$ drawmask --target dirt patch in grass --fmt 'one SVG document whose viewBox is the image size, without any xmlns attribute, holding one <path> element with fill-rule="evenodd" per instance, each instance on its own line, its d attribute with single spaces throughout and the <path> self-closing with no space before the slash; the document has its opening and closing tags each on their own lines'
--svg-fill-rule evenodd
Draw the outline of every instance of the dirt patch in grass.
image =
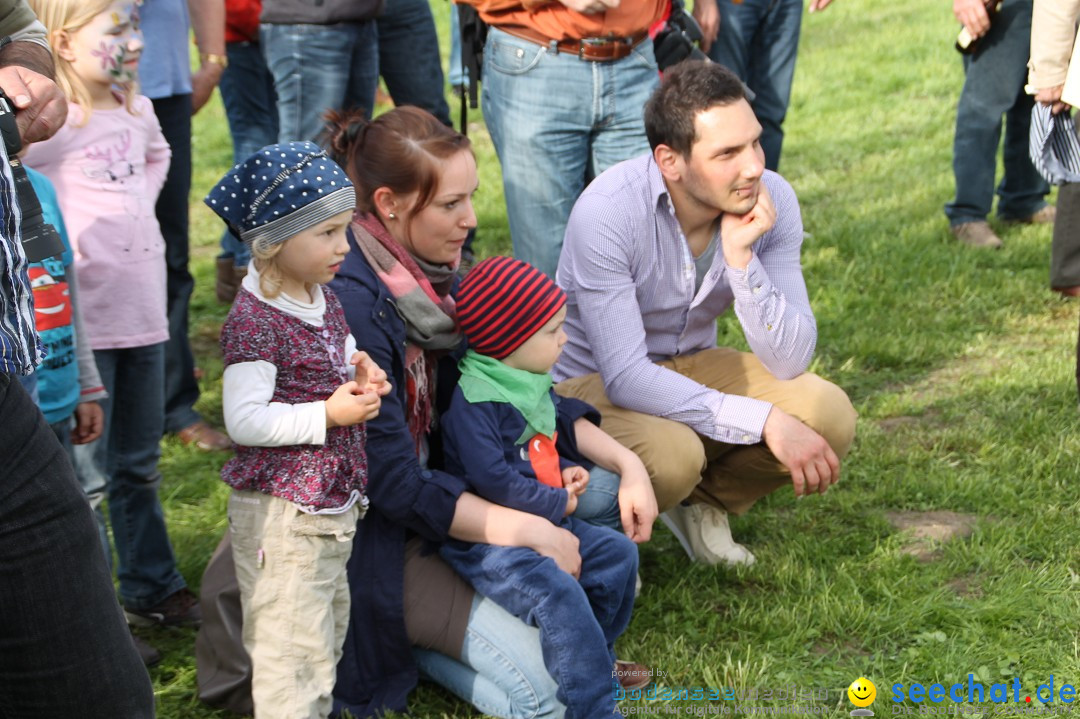
<svg viewBox="0 0 1080 719">
<path fill-rule="evenodd" d="M 906 535 L 904 544 L 900 553 L 912 556 L 923 562 L 933 561 L 940 556 L 939 545 L 956 538 L 962 539 L 971 535 L 977 519 L 976 515 L 941 510 L 924 512 L 912 511 L 886 512 L 886 518 L 893 527 Z"/>
<path fill-rule="evenodd" d="M 962 599 L 981 599 L 985 593 L 982 587 L 981 581 L 974 575 L 965 575 L 954 579 L 948 582 L 946 586 Z"/>
</svg>

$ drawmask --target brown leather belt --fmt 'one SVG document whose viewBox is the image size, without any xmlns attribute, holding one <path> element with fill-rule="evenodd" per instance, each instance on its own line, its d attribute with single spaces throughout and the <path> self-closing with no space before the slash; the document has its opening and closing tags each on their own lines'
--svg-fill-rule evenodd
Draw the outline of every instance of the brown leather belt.
<svg viewBox="0 0 1080 719">
<path fill-rule="evenodd" d="M 648 33 L 644 32 L 628 37 L 618 37 L 614 36 L 556 41 L 526 27 L 501 27 L 500 29 L 516 37 L 547 47 L 552 48 L 558 52 L 572 54 L 583 60 L 595 62 L 604 62 L 617 60 L 627 57 L 638 44 L 648 37 Z"/>
</svg>

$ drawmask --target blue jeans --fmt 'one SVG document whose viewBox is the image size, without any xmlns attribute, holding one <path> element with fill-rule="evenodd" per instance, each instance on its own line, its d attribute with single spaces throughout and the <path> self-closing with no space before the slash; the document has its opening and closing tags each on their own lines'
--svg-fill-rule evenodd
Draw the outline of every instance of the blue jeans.
<svg viewBox="0 0 1080 719">
<path fill-rule="evenodd" d="M 484 713 L 505 719 L 537 719 L 562 717 L 565 709 L 555 697 L 558 688 L 543 662 L 538 629 L 525 624 L 493 601 L 476 594 L 473 600 L 460 661 L 436 651 L 414 648 L 413 654 L 422 676 L 443 686 Z"/>
<path fill-rule="evenodd" d="M 219 86 L 232 139 L 234 162 L 239 163 L 264 146 L 277 143 L 279 132 L 274 81 L 258 44 L 251 42 L 231 42 L 226 45 L 228 64 L 222 75 Z M 226 228 L 221 241 L 222 257 L 232 257 L 237 268 L 246 268 L 250 259 L 250 249 Z"/>
<path fill-rule="evenodd" d="M 469 78 L 462 66 L 461 36 L 459 15 L 457 6 L 452 6 L 450 13 L 450 44 L 448 78 L 451 87 L 469 88 Z"/>
<path fill-rule="evenodd" d="M 194 289 L 194 279 L 189 270 L 189 198 L 191 187 L 191 94 L 152 99 L 155 112 L 172 153 L 166 180 L 155 206 L 155 212 L 165 241 L 167 273 L 167 310 L 170 337 L 167 344 L 165 372 L 162 380 L 165 388 L 165 414 L 164 431 L 174 433 L 200 420 L 194 406 L 200 395 L 199 385 L 194 375 L 195 363 L 188 335 L 190 299 Z"/>
<path fill-rule="evenodd" d="M 93 481 L 84 481 L 84 477 L 77 472 L 76 477 L 82 487 L 84 493 L 93 512 L 98 531 L 98 538 L 103 550 L 107 565 L 111 575 L 112 565 L 112 558 L 106 523 L 101 505 L 105 497 L 106 484 L 102 475 L 97 475 L 100 479 L 100 483 Z M 77 466 L 75 447 L 71 440 L 71 432 L 75 425 L 74 416 L 50 424 L 50 427 L 73 466 Z"/>
<path fill-rule="evenodd" d="M 379 71 L 396 106 L 413 105 L 426 110 L 447 126 L 451 125 L 446 99 L 437 32 L 428 0 L 387 0 L 384 12 L 377 18 Z M 451 8 L 451 14 L 456 13 L 456 8 Z"/>
<path fill-rule="evenodd" d="M 718 36 L 709 51 L 711 59 L 729 68 L 757 94 L 752 106 L 763 131 L 761 140 L 767 168 L 776 171 L 779 162 L 783 138 L 782 126 L 789 103 L 795 68 L 804 0 L 717 0 L 721 21 Z"/>
<path fill-rule="evenodd" d="M 133 609 L 151 608 L 186 585 L 177 568 L 158 495 L 161 476 L 157 467 L 164 414 L 162 393 L 165 343 L 124 349 L 95 350 L 94 357 L 109 397 L 101 401 L 105 416 L 104 431 L 101 437 L 78 454 L 80 465 L 90 455 L 92 467 L 80 467 L 80 473 L 89 477 L 97 470 L 106 476 L 109 511 L 118 560 L 118 575 L 121 599 L 126 607 Z"/>
<path fill-rule="evenodd" d="M 505 198 L 515 257 L 531 263 L 550 277 L 555 276 L 567 221 L 574 203 L 586 184 L 610 166 L 649 151 L 644 129 L 642 108 L 659 80 L 651 42 L 642 42 L 625 58 L 611 62 L 591 62 L 518 38 L 492 27 L 486 43 L 483 72 L 483 114 L 502 167 Z"/>
<path fill-rule="evenodd" d="M 600 467 L 594 467 L 590 472 L 589 484 L 585 493 L 579 499 L 577 508 L 573 515 L 577 519 L 583 520 L 595 525 L 606 527 L 622 533 L 621 515 L 618 500 L 620 479 L 618 475 Z"/>
<path fill-rule="evenodd" d="M 582 563 L 579 580 L 559 568 L 553 560 L 527 548 L 448 542 L 439 550 L 445 561 L 478 591 L 529 625 L 538 627 L 543 660 L 558 687 L 556 697 L 566 708 L 567 719 L 593 718 L 611 714 L 615 708 L 610 676 L 615 662 L 614 643 L 627 626 L 633 611 L 637 559 L 637 546 L 622 534 L 569 517 L 561 525 L 577 536 Z"/>
<path fill-rule="evenodd" d="M 378 42 L 375 20 L 329 25 L 297 24 L 262 24 L 260 30 L 260 42 L 277 92 L 279 127 L 278 142 L 314 140 L 324 127 L 323 114 L 328 109 L 362 109 L 367 117 L 371 117 L 378 76 Z"/>
<path fill-rule="evenodd" d="M 1030 43 L 1032 0 L 1005 0 L 1001 11 L 974 55 L 964 57 L 966 78 L 958 105 L 953 152 L 953 167 L 956 185 L 956 198 L 945 206 L 945 212 L 952 226 L 968 222 L 985 220 L 991 211 L 994 192 L 997 150 L 1001 136 L 1003 114 L 1005 118 L 1005 135 L 1003 147 L 1004 176 L 997 188 L 999 198 L 997 213 L 1003 219 L 1024 219 L 1044 207 L 1049 187 L 1030 162 L 1028 144 L 1033 98 L 1024 92 Z"/>
<path fill-rule="evenodd" d="M 0 713 L 7 719 L 72 716 L 94 719 L 154 717 L 154 699 L 150 680 L 134 648 L 95 537 L 94 521 L 73 475 L 70 463 L 44 418 L 12 375 L 0 373 L 0 534 Z"/>
</svg>

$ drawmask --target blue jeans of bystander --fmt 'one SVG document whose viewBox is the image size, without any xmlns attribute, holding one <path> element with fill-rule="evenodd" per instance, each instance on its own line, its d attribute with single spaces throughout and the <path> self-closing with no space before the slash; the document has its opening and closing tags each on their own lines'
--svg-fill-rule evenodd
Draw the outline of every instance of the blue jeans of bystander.
<svg viewBox="0 0 1080 719">
<path fill-rule="evenodd" d="M 986 37 L 982 39 L 975 55 L 964 56 L 965 81 L 958 105 L 953 150 L 953 167 L 956 185 L 956 198 L 944 207 L 951 225 L 985 220 L 990 213 L 993 201 L 998 148 L 1001 138 L 1003 114 L 1005 118 L 1005 136 L 1003 146 L 1004 175 L 996 190 L 999 197 L 997 212 L 1002 219 L 1024 219 L 1044 207 L 1049 187 L 1030 161 L 1028 145 L 1033 98 L 1024 92 L 1030 43 L 1032 0 L 1006 0 Z"/>
<path fill-rule="evenodd" d="M 589 62 L 516 37 L 493 27 L 488 34 L 483 71 L 483 113 L 501 164 L 514 255 L 554 278 L 569 214 L 580 193 L 592 179 L 612 165 L 648 151 L 642 109 L 659 79 L 651 42 L 638 43 L 629 56 L 613 62 Z"/>
<path fill-rule="evenodd" d="M 430 6 L 428 0 L 388 0 L 384 12 L 377 19 L 379 57 L 378 62 L 379 71 L 396 106 L 413 105 L 428 111 L 445 125 L 450 125 L 449 107 L 446 101 L 438 38 Z M 452 7 L 451 14 L 456 14 L 456 8 Z"/>
<path fill-rule="evenodd" d="M 314 140 L 323 128 L 323 113 L 331 109 L 362 109 L 367 117 L 371 116 L 378 76 L 378 42 L 375 20 L 362 22 L 327 25 L 299 24 L 262 24 L 260 31 L 260 40 L 269 70 L 273 76 L 278 105 L 279 131 L 278 142 Z"/>
<path fill-rule="evenodd" d="M 234 162 L 240 162 L 262 147 L 277 142 L 279 133 L 274 80 L 268 69 L 259 45 L 252 42 L 231 42 L 226 45 L 228 64 L 222 75 L 219 86 L 232 139 Z M 227 229 L 221 239 L 222 257 L 233 257 L 235 268 L 246 268 L 250 258 L 250 249 Z"/>
<path fill-rule="evenodd" d="M 718 35 L 709 52 L 711 59 L 729 68 L 749 86 L 756 96 L 752 105 L 756 116 L 762 126 L 762 143 L 767 168 L 776 171 L 779 162 L 783 138 L 782 126 L 789 103 L 795 68 L 804 0 L 716 0 L 722 19 Z"/>
<path fill-rule="evenodd" d="M 99 440 L 81 447 L 77 456 L 81 465 L 89 458 L 93 467 L 80 467 L 80 473 L 91 477 L 96 469 L 106 476 L 109 512 L 118 561 L 118 575 L 121 599 L 127 608 L 147 610 L 187 585 L 177 568 L 158 495 L 161 476 L 157 467 L 164 410 L 162 393 L 165 343 L 139 347 L 94 351 L 95 360 L 109 397 L 101 401 L 105 416 L 104 432 Z"/>
</svg>

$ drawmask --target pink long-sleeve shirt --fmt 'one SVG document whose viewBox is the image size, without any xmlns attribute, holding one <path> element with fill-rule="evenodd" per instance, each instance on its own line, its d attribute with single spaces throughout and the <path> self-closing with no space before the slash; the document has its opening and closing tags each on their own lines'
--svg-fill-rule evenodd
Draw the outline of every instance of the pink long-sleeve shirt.
<svg viewBox="0 0 1080 719">
<path fill-rule="evenodd" d="M 86 124 L 79 127 L 84 115 L 80 107 L 71 103 L 66 124 L 49 140 L 29 146 L 24 157 L 25 164 L 45 174 L 53 182 L 74 252 L 79 281 L 81 310 L 93 348 L 97 350 L 145 346 L 167 340 L 165 243 L 155 214 L 155 203 L 165 181 L 171 154 L 149 99 L 138 95 L 133 104 L 134 114 L 122 107 L 111 110 L 94 110 Z"/>
</svg>

